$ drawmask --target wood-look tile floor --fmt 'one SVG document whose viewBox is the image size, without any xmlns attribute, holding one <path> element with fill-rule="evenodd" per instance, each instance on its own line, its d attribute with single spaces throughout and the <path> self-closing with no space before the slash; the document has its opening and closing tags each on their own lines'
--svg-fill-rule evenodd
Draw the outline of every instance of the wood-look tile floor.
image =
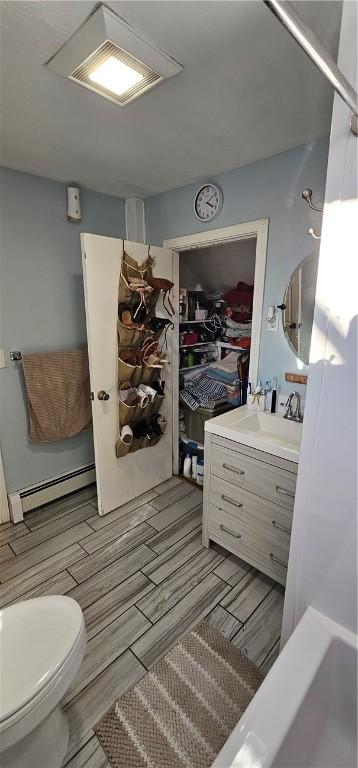
<svg viewBox="0 0 358 768">
<path fill-rule="evenodd" d="M 70 743 L 65 765 L 69 768 L 108 768 L 106 757 L 93 731 L 95 724 L 122 693 L 130 687 L 195 625 L 205 617 L 256 663 L 266 674 L 278 654 L 283 605 L 283 588 L 270 579 L 215 545 L 208 550 L 201 546 L 202 492 L 183 480 L 174 477 L 104 517 L 97 516 L 96 491 L 93 486 L 27 514 L 23 523 L 0 525 L 0 606 L 44 594 L 68 594 L 77 600 L 83 609 L 88 636 L 87 652 L 79 672 L 63 702 L 70 724 Z"/>
</svg>

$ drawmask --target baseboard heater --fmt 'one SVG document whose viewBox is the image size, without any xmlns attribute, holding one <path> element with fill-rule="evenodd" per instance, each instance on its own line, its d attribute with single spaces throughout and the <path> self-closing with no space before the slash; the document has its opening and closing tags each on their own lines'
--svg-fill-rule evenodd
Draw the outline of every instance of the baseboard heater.
<svg viewBox="0 0 358 768">
<path fill-rule="evenodd" d="M 44 481 L 36 485 L 8 494 L 9 507 L 11 520 L 15 523 L 23 520 L 24 513 L 55 500 L 59 498 L 95 482 L 96 477 L 95 472 L 95 464 L 85 465 L 74 470 L 53 478 Z"/>
</svg>

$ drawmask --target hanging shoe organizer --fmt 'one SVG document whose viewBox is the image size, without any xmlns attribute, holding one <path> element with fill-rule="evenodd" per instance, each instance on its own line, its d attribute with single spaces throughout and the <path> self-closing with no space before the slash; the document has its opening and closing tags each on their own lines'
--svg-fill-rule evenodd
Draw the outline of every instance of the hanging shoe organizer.
<svg viewBox="0 0 358 768">
<path fill-rule="evenodd" d="M 138 302 L 146 307 L 146 317 L 148 321 L 155 313 L 155 307 L 160 294 L 160 288 L 153 289 L 150 285 L 152 278 L 152 269 L 155 261 L 148 255 L 147 259 L 140 265 L 132 258 L 124 252 L 123 256 L 118 292 L 118 304 L 127 304 L 131 309 L 136 308 Z"/>
<path fill-rule="evenodd" d="M 163 355 L 160 349 L 160 339 L 163 333 L 165 339 L 172 321 L 155 317 L 155 309 L 161 291 L 168 297 L 172 285 L 169 281 L 153 278 L 152 271 L 154 261 L 148 253 L 147 259 L 140 265 L 126 253 L 123 254 L 118 290 L 118 303 L 119 313 L 117 329 L 118 345 L 118 377 L 119 403 L 118 407 L 119 427 L 118 439 L 116 445 L 116 456 L 120 458 L 139 449 L 156 445 L 165 431 L 166 421 L 160 412 L 164 399 L 164 390 L 160 376 L 164 366 Z M 148 385 L 148 394 L 140 389 L 140 385 Z"/>
</svg>

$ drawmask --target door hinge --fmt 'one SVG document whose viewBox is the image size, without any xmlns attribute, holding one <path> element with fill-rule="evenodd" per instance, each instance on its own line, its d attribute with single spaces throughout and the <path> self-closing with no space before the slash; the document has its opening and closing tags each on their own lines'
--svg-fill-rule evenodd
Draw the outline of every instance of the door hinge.
<svg viewBox="0 0 358 768">
<path fill-rule="evenodd" d="M 95 400 L 94 399 L 94 394 L 92 391 L 90 397 L 91 401 Z"/>
</svg>

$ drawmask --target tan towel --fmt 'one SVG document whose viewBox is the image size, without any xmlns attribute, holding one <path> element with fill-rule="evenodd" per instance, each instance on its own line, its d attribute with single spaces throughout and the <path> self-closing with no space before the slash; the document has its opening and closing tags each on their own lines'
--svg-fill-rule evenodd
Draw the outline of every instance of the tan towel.
<svg viewBox="0 0 358 768">
<path fill-rule="evenodd" d="M 29 409 L 30 424 L 29 441 L 34 442 L 52 442 L 71 437 L 88 428 L 91 422 L 91 407 L 88 356 L 86 348 L 72 351 L 50 353 L 28 354 L 23 354 L 22 359 Z"/>
</svg>

